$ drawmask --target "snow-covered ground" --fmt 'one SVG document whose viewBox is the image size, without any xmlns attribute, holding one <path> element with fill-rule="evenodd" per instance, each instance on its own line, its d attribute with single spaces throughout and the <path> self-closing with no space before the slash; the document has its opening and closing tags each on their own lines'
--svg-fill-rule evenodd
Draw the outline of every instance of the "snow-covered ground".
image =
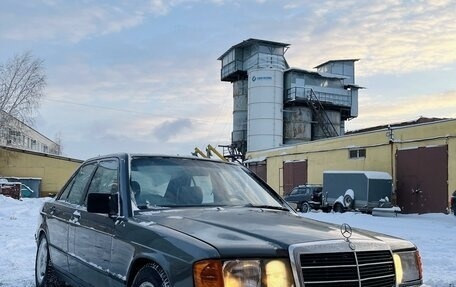
<svg viewBox="0 0 456 287">
<path fill-rule="evenodd" d="M 412 215 L 400 215 L 396 217 L 377 217 L 356 213 L 333 214 L 335 213 L 310 212 L 301 216 L 318 220 L 340 224 L 347 223 L 351 226 L 389 234 L 410 240 L 416 244 L 420 250 L 424 268 L 424 281 L 426 286 L 445 287 L 456 286 L 456 216 L 440 214 Z M 36 248 L 34 234 L 38 221 L 39 210 L 43 202 L 50 199 L 25 199 L 18 201 L 0 195 L 0 287 L 17 287 L 34 286 L 34 264 Z"/>
<path fill-rule="evenodd" d="M 425 214 L 421 215 L 415 214 L 410 215 L 398 214 L 398 217 L 385 217 L 373 216 L 365 214 L 348 212 L 343 214 L 333 213 L 312 212 L 301 215 L 307 218 L 339 224 L 348 223 L 351 227 L 355 227 L 387 234 L 399 237 L 412 241 L 419 249 L 423 264 L 424 282 L 426 286 L 439 287 L 456 287 L 456 216 L 452 215 L 438 214 Z"/>
</svg>

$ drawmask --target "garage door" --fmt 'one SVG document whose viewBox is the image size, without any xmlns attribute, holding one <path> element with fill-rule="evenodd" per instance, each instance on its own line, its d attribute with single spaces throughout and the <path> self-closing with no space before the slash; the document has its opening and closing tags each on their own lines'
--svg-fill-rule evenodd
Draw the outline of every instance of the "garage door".
<svg viewBox="0 0 456 287">
<path fill-rule="evenodd" d="M 293 188 L 298 185 L 307 183 L 307 161 L 295 161 L 291 162 L 283 162 L 283 178 L 284 184 L 283 186 L 284 194 L 288 194 Z"/>
<path fill-rule="evenodd" d="M 264 181 L 267 182 L 267 166 L 266 161 L 263 161 L 259 162 L 254 162 L 248 163 L 248 168 Z"/>
<path fill-rule="evenodd" d="M 438 213 L 445 212 L 448 204 L 448 187 L 447 183 L 448 177 L 448 159 L 447 146 L 435 146 L 433 147 L 424 147 L 402 150 L 398 150 L 396 154 L 397 182 L 397 203 L 402 209 L 404 213 Z"/>
</svg>

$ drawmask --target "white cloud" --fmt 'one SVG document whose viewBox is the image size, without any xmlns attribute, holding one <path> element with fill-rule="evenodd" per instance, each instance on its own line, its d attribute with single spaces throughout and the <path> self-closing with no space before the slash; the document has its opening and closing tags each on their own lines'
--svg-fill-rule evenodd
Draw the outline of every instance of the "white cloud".
<svg viewBox="0 0 456 287">
<path fill-rule="evenodd" d="M 390 99 L 383 95 L 377 95 L 374 97 L 367 96 L 359 100 L 362 107 L 359 117 L 346 123 L 347 129 L 351 130 L 386 124 L 412 120 L 415 120 L 421 116 L 427 117 L 456 118 L 456 90 L 433 94 L 417 95 L 404 97 L 400 98 Z"/>
<path fill-rule="evenodd" d="M 82 138 L 91 138 L 98 143 L 109 142 L 113 145 L 129 140 L 132 146 L 139 143 L 150 142 L 148 148 L 155 146 L 159 147 L 165 141 L 177 146 L 184 143 L 196 145 L 196 142 L 215 145 L 229 143 L 229 137 L 232 124 L 232 90 L 231 85 L 219 82 L 218 63 L 212 59 L 203 60 L 197 59 L 199 65 L 182 61 L 177 65 L 171 65 L 165 60 L 153 59 L 121 64 L 114 64 L 104 67 L 90 65 L 84 57 L 77 57 L 68 62 L 62 62 L 60 66 L 54 68 L 49 78 L 47 98 L 43 103 L 41 113 L 46 116 L 47 126 L 42 121 L 42 126 L 53 131 L 48 134 L 53 134 L 57 131 L 62 131 L 66 142 L 80 142 Z M 73 130 L 72 134 L 65 134 L 66 130 Z M 187 147 L 189 152 L 194 148 Z M 161 146 L 161 150 L 165 151 L 165 147 Z M 177 124 L 182 124 L 182 130 Z"/>
<path fill-rule="evenodd" d="M 164 15 L 168 13 L 169 11 L 168 1 L 158 0 L 151 0 L 150 3 L 150 8 L 153 13 L 157 15 Z"/>
<path fill-rule="evenodd" d="M 153 130 L 153 135 L 158 139 L 165 142 L 172 141 L 179 137 L 180 134 L 188 132 L 191 133 L 192 129 L 196 128 L 190 119 L 178 119 L 171 121 L 166 121 L 157 126 Z"/>
<path fill-rule="evenodd" d="M 144 17 L 141 7 L 135 6 L 130 7 L 126 6 L 104 5 L 100 4 L 90 5 L 81 2 L 53 1 L 45 1 L 41 3 L 24 3 L 17 1 L 15 9 L 19 12 L 14 12 L 14 8 L 7 11 L 0 12 L 0 16 L 4 25 L 0 26 L 0 38 L 12 40 L 49 40 L 58 42 L 69 41 L 74 43 L 82 40 L 88 37 L 113 33 L 136 26 L 142 22 Z"/>
<path fill-rule="evenodd" d="M 217 5 L 221 5 L 224 4 L 225 0 L 149 0 L 149 8 L 148 10 L 154 15 L 158 16 L 162 16 L 167 14 L 171 12 L 172 9 L 178 6 L 190 6 L 194 4 L 207 2 L 212 3 Z"/>
<path fill-rule="evenodd" d="M 306 18 L 305 22 L 300 25 L 301 29 L 289 42 L 293 43 L 290 50 L 287 54 L 291 62 L 297 62 L 302 66 L 319 64 L 329 59 L 360 58 L 364 61 L 356 73 L 361 76 L 390 73 L 401 73 L 432 68 L 456 62 L 456 22 L 454 18 L 456 11 L 456 1 L 439 1 L 435 3 L 427 1 L 382 1 L 356 1 L 345 2 L 333 1 L 320 2 L 314 6 L 313 15 Z"/>
<path fill-rule="evenodd" d="M 182 62 L 174 66 L 169 66 L 167 62 L 156 59 L 145 60 L 132 63 L 111 65 L 107 67 L 97 67 L 82 62 L 81 58 L 76 58 L 68 62 L 63 62 L 61 66 L 55 68 L 49 78 L 49 83 L 47 93 L 50 99 L 96 105 L 115 106 L 121 105 L 123 109 L 132 110 L 137 108 L 139 113 L 144 112 L 155 114 L 170 118 L 175 118 L 185 114 L 185 117 L 200 118 L 206 115 L 213 116 L 212 111 L 221 105 L 230 104 L 227 108 L 231 111 L 231 87 L 220 82 L 218 76 L 218 63 L 212 59 L 199 61 L 199 65 L 193 65 L 193 61 L 189 63 Z M 209 62 L 214 62 L 211 69 Z"/>
</svg>

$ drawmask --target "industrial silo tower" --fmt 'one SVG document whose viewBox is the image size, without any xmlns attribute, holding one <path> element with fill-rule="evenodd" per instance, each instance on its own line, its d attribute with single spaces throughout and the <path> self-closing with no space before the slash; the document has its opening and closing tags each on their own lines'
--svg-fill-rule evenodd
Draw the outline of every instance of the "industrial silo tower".
<svg viewBox="0 0 456 287">
<path fill-rule="evenodd" d="M 222 61 L 221 81 L 228 81 L 233 83 L 233 120 L 232 145 L 243 154 L 247 151 L 259 150 L 277 147 L 283 145 L 283 75 L 288 66 L 284 57 L 285 50 L 288 44 L 254 39 L 249 39 L 232 47 L 218 58 Z"/>
<path fill-rule="evenodd" d="M 354 64 L 357 59 L 328 61 L 316 67 L 317 71 L 290 68 L 284 56 L 290 44 L 254 39 L 248 39 L 232 47 L 219 57 L 221 61 L 221 80 L 233 83 L 233 127 L 231 148 L 237 151 L 244 156 L 247 152 L 275 148 L 280 146 L 342 135 L 344 131 L 344 121 L 357 116 L 358 108 L 358 87 L 354 82 Z"/>
</svg>

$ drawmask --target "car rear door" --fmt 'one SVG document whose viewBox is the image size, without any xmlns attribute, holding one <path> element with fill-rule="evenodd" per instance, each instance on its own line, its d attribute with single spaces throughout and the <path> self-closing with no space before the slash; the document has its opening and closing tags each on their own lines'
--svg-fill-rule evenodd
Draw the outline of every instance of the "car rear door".
<svg viewBox="0 0 456 287">
<path fill-rule="evenodd" d="M 71 225 L 69 234 L 72 239 L 72 243 L 70 246 L 70 253 L 74 255 L 69 257 L 69 262 L 70 272 L 82 280 L 89 286 L 109 286 L 110 278 L 117 276 L 110 272 L 112 242 L 116 219 L 112 218 L 107 215 L 87 212 L 86 206 L 87 194 L 92 193 L 118 193 L 118 160 L 114 158 L 102 160 L 97 164 L 97 168 L 89 184 L 83 202 L 74 215 L 74 224 Z"/>
<path fill-rule="evenodd" d="M 80 168 L 70 180 L 65 187 L 63 191 L 57 198 L 55 202 L 46 203 L 44 211 L 46 215 L 46 219 L 48 231 L 48 237 L 50 256 L 55 267 L 63 271 L 68 272 L 69 232 L 69 225 L 72 218 L 72 215 L 76 209 L 79 201 L 79 197 L 83 195 L 85 187 L 95 168 L 94 164 L 89 164 Z"/>
</svg>

